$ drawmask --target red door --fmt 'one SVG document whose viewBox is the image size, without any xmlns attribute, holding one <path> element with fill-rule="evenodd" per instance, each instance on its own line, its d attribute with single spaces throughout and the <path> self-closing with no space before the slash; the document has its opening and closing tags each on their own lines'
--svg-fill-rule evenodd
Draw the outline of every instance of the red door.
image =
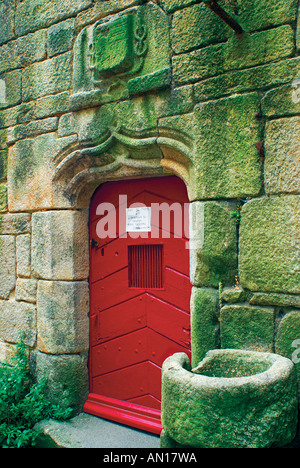
<svg viewBox="0 0 300 468">
<path fill-rule="evenodd" d="M 188 233 L 188 199 L 185 184 L 177 176 L 106 183 L 100 186 L 93 196 L 90 211 L 90 348 L 89 360 L 90 393 L 84 408 L 86 412 L 156 433 L 160 433 L 161 368 L 163 361 L 174 352 L 185 352 L 190 358 L 190 295 Z"/>
</svg>

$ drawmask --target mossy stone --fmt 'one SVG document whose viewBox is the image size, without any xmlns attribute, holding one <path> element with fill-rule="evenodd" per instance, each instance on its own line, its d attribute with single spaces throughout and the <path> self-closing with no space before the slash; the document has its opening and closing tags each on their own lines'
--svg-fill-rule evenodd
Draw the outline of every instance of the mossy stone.
<svg viewBox="0 0 300 468">
<path fill-rule="evenodd" d="M 219 345 L 219 333 L 218 308 L 219 300 L 218 291 L 212 288 L 199 288 L 195 287 L 192 289 L 191 302 L 191 329 L 192 365 L 196 366 L 200 360 L 202 360 L 208 350 L 217 348 Z"/>
<path fill-rule="evenodd" d="M 88 370 L 86 357 L 77 354 L 55 355 L 42 353 L 38 351 L 34 351 L 31 355 L 30 368 L 38 380 L 42 379 L 46 374 L 48 384 L 46 396 L 52 403 L 57 404 L 64 408 L 70 407 L 74 410 L 74 414 L 82 409 L 82 402 L 86 399 L 88 391 Z"/>
<path fill-rule="evenodd" d="M 296 117 L 286 118 L 273 120 L 267 123 L 265 135 L 265 158 L 264 162 L 265 174 L 265 190 L 267 194 L 288 193 L 299 193 L 300 189 L 300 150 L 299 146 L 300 134 L 300 117 Z"/>
<path fill-rule="evenodd" d="M 204 3 L 200 3 L 176 12 L 173 14 L 172 29 L 172 46 L 176 55 L 196 48 L 204 47 L 210 44 L 224 41 L 230 37 L 232 33 L 231 28 L 225 23 L 214 13 L 208 9 Z"/>
<path fill-rule="evenodd" d="M 256 351 L 273 352 L 274 322 L 274 308 L 262 308 L 244 305 L 245 304 L 237 304 L 235 305 L 226 305 L 221 308 L 220 319 L 221 347 L 225 349 L 246 349 Z"/>
<path fill-rule="evenodd" d="M 233 71 L 229 71 L 218 76 L 206 79 L 194 85 L 195 100 L 196 102 L 214 99 L 224 96 L 245 91 L 251 91 L 259 89 L 264 89 L 270 86 L 278 86 L 287 83 L 287 94 L 279 89 L 270 90 L 262 100 L 262 106 L 263 110 L 266 115 L 282 115 L 282 111 L 286 112 L 287 107 L 292 113 L 297 107 L 288 102 L 290 92 L 292 92 L 291 84 L 293 80 L 300 76 L 300 59 L 296 57 L 242 70 Z"/>
<path fill-rule="evenodd" d="M 265 197 L 250 201 L 243 206 L 241 214 L 239 245 L 239 276 L 242 287 L 255 291 L 300 294 L 299 238 L 300 195 L 289 195 L 281 197 L 277 196 Z"/>
<path fill-rule="evenodd" d="M 259 108 L 259 102 L 257 93 L 244 94 L 199 104 L 195 108 L 195 114 L 198 124 L 198 133 L 196 140 L 198 158 L 195 162 L 197 167 L 202 167 L 198 174 L 198 182 L 201 193 L 201 198 L 209 197 L 214 198 L 222 197 L 229 198 L 235 198 L 258 194 L 261 188 L 261 170 L 257 151 L 255 145 L 260 139 L 260 127 L 255 115 Z"/>
<path fill-rule="evenodd" d="M 173 67 L 174 77 L 176 84 L 183 84 L 202 80 L 231 70 L 242 69 L 260 65 L 282 58 L 289 57 L 294 53 L 294 33 L 292 29 L 289 25 L 284 25 L 270 30 L 252 33 L 246 33 L 232 36 L 227 42 L 209 46 L 189 53 L 178 55 L 173 58 Z"/>
<path fill-rule="evenodd" d="M 237 268 L 237 231 L 231 215 L 234 206 L 229 203 L 221 203 L 209 202 L 194 202 L 191 207 L 191 224 L 190 241 L 191 245 L 190 254 L 190 261 L 191 281 L 194 286 L 210 286 L 218 288 L 220 281 L 224 285 L 233 284 Z"/>
<path fill-rule="evenodd" d="M 279 324 L 277 333 L 275 339 L 275 352 L 292 360 L 295 366 L 297 371 L 298 383 L 300 383 L 300 332 L 299 334 L 300 326 L 300 310 L 292 310 L 286 315 L 282 319 Z"/>
</svg>

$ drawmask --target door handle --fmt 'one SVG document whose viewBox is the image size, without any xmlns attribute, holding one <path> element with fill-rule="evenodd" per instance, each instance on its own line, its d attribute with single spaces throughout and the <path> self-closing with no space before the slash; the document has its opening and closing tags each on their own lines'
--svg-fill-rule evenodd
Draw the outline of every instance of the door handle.
<svg viewBox="0 0 300 468">
<path fill-rule="evenodd" d="M 96 241 L 93 237 L 90 241 L 91 248 L 99 247 L 98 246 L 98 241 Z"/>
</svg>

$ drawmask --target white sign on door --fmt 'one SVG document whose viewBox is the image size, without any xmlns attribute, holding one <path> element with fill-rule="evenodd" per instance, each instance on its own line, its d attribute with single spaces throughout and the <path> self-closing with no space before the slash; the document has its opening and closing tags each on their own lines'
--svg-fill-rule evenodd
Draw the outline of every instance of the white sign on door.
<svg viewBox="0 0 300 468">
<path fill-rule="evenodd" d="M 135 208 L 126 208 L 126 232 L 151 232 L 151 207 L 139 207 Z"/>
</svg>

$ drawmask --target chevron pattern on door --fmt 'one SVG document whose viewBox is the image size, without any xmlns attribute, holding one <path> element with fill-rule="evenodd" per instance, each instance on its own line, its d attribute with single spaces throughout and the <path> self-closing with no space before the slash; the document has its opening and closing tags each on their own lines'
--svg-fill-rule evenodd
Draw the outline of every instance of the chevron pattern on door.
<svg viewBox="0 0 300 468">
<path fill-rule="evenodd" d="M 161 367 L 164 360 L 176 352 L 184 352 L 190 356 L 190 300 L 191 286 L 189 278 L 189 250 L 185 247 L 188 240 L 184 217 L 184 204 L 188 203 L 186 188 L 182 181 L 175 177 L 104 183 L 96 192 L 92 200 L 90 212 L 90 238 L 94 240 L 90 252 L 90 353 L 89 357 L 90 395 L 84 409 L 88 412 L 116 420 L 115 409 L 118 405 L 118 414 L 126 412 L 128 408 L 159 417 L 161 394 Z M 174 203 L 182 207 L 182 224 L 185 223 L 181 238 L 175 234 L 175 217 L 163 226 L 163 220 L 159 220 L 159 225 L 154 225 L 151 218 L 151 232 L 143 233 L 142 237 L 135 235 L 128 235 L 124 230 L 124 223 L 119 220 L 120 209 L 119 195 L 126 195 L 128 208 L 132 203 L 142 203 L 148 207 L 155 203 L 167 203 L 169 207 Z M 103 202 L 113 204 L 116 208 L 116 235 L 112 238 L 100 239 L 97 235 L 97 206 Z M 103 413 L 91 401 L 104 399 L 106 406 L 108 399 L 114 409 Z M 120 421 L 138 427 L 135 420 L 120 417 Z M 141 428 L 154 432 L 159 430 L 146 426 Z"/>
</svg>

